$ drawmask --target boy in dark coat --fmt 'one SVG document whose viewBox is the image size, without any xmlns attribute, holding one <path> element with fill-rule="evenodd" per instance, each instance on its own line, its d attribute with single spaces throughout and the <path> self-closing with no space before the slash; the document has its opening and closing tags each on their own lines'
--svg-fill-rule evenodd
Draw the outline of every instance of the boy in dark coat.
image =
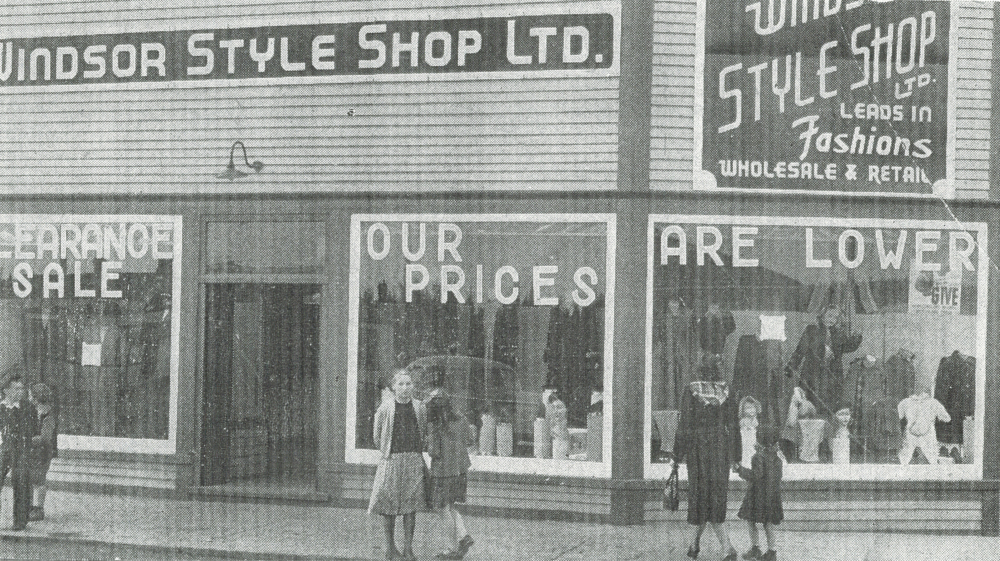
<svg viewBox="0 0 1000 561">
<path fill-rule="evenodd" d="M 33 436 L 39 435 L 38 416 L 36 409 L 27 398 L 27 391 L 23 381 L 18 375 L 9 379 L 4 387 L 3 399 L 0 403 L 0 436 L 2 440 L 0 447 L 0 471 L 0 486 L 10 472 L 13 489 L 13 530 L 17 531 L 24 530 L 28 521 L 31 504 L 31 491 L 29 465 L 29 451 Z"/>
</svg>

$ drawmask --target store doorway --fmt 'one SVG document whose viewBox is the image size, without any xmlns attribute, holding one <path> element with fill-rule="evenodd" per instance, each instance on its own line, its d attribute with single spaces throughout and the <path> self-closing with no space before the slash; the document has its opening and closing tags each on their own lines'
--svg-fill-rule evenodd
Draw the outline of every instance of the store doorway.
<svg viewBox="0 0 1000 561">
<path fill-rule="evenodd" d="M 201 441 L 201 484 L 205 486 L 228 485 L 245 485 L 307 489 L 315 487 L 317 455 L 317 416 L 320 286 L 299 284 L 209 284 L 206 291 L 206 319 Z"/>
</svg>

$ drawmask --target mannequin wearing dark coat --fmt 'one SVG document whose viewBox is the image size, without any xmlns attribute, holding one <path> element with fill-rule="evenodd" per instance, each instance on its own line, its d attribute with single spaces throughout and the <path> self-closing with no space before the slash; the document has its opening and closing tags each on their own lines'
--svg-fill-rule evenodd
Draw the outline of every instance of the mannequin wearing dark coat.
<svg viewBox="0 0 1000 561">
<path fill-rule="evenodd" d="M 963 443 L 964 437 L 964 421 L 966 417 L 974 414 L 975 401 L 975 376 L 976 364 L 975 357 L 964 355 L 956 350 L 952 354 L 941 359 L 936 377 L 934 397 L 944 405 L 952 420 L 946 423 L 942 422 L 937 422 L 937 434 L 940 441 L 950 443 Z"/>
<path fill-rule="evenodd" d="M 807 326 L 786 368 L 786 374 L 791 375 L 793 370 L 801 367 L 799 374 L 799 385 L 806 393 L 806 397 L 823 413 L 832 415 L 842 395 L 844 372 L 842 358 L 844 354 L 857 350 L 861 343 L 861 334 L 850 334 L 840 324 L 841 311 L 836 306 L 830 306 L 818 318 L 817 324 Z"/>
</svg>

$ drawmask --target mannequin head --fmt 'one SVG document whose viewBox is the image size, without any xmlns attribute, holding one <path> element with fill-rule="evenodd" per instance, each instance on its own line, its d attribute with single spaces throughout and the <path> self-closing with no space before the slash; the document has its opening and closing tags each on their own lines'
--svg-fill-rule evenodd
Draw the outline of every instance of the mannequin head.
<svg viewBox="0 0 1000 561">
<path fill-rule="evenodd" d="M 742 418 L 750 418 L 757 417 L 760 413 L 760 404 L 753 396 L 747 396 L 740 400 L 739 411 L 739 416 Z"/>
<path fill-rule="evenodd" d="M 681 302 L 678 296 L 675 295 L 670 297 L 668 301 L 668 309 L 671 315 L 676 315 L 680 313 L 681 306 Z"/>
<path fill-rule="evenodd" d="M 836 411 L 835 418 L 839 426 L 844 427 L 848 426 L 851 420 L 851 410 L 846 407 Z"/>
<path fill-rule="evenodd" d="M 819 317 L 820 322 L 827 327 L 832 327 L 838 325 L 842 317 L 842 313 L 839 307 L 835 305 L 828 305 Z"/>
</svg>

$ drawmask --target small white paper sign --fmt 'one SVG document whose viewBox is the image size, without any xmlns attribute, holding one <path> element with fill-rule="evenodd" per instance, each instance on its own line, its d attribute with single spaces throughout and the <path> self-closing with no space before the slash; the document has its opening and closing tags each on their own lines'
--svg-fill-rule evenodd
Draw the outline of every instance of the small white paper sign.
<svg viewBox="0 0 1000 561">
<path fill-rule="evenodd" d="M 82 343 L 81 362 L 83 366 L 101 366 L 101 352 L 102 346 L 100 343 L 94 344 L 86 343 Z"/>
<path fill-rule="evenodd" d="M 785 325 L 786 316 L 776 316 L 760 315 L 761 330 L 759 336 L 760 340 L 769 340 L 786 341 Z"/>
</svg>

